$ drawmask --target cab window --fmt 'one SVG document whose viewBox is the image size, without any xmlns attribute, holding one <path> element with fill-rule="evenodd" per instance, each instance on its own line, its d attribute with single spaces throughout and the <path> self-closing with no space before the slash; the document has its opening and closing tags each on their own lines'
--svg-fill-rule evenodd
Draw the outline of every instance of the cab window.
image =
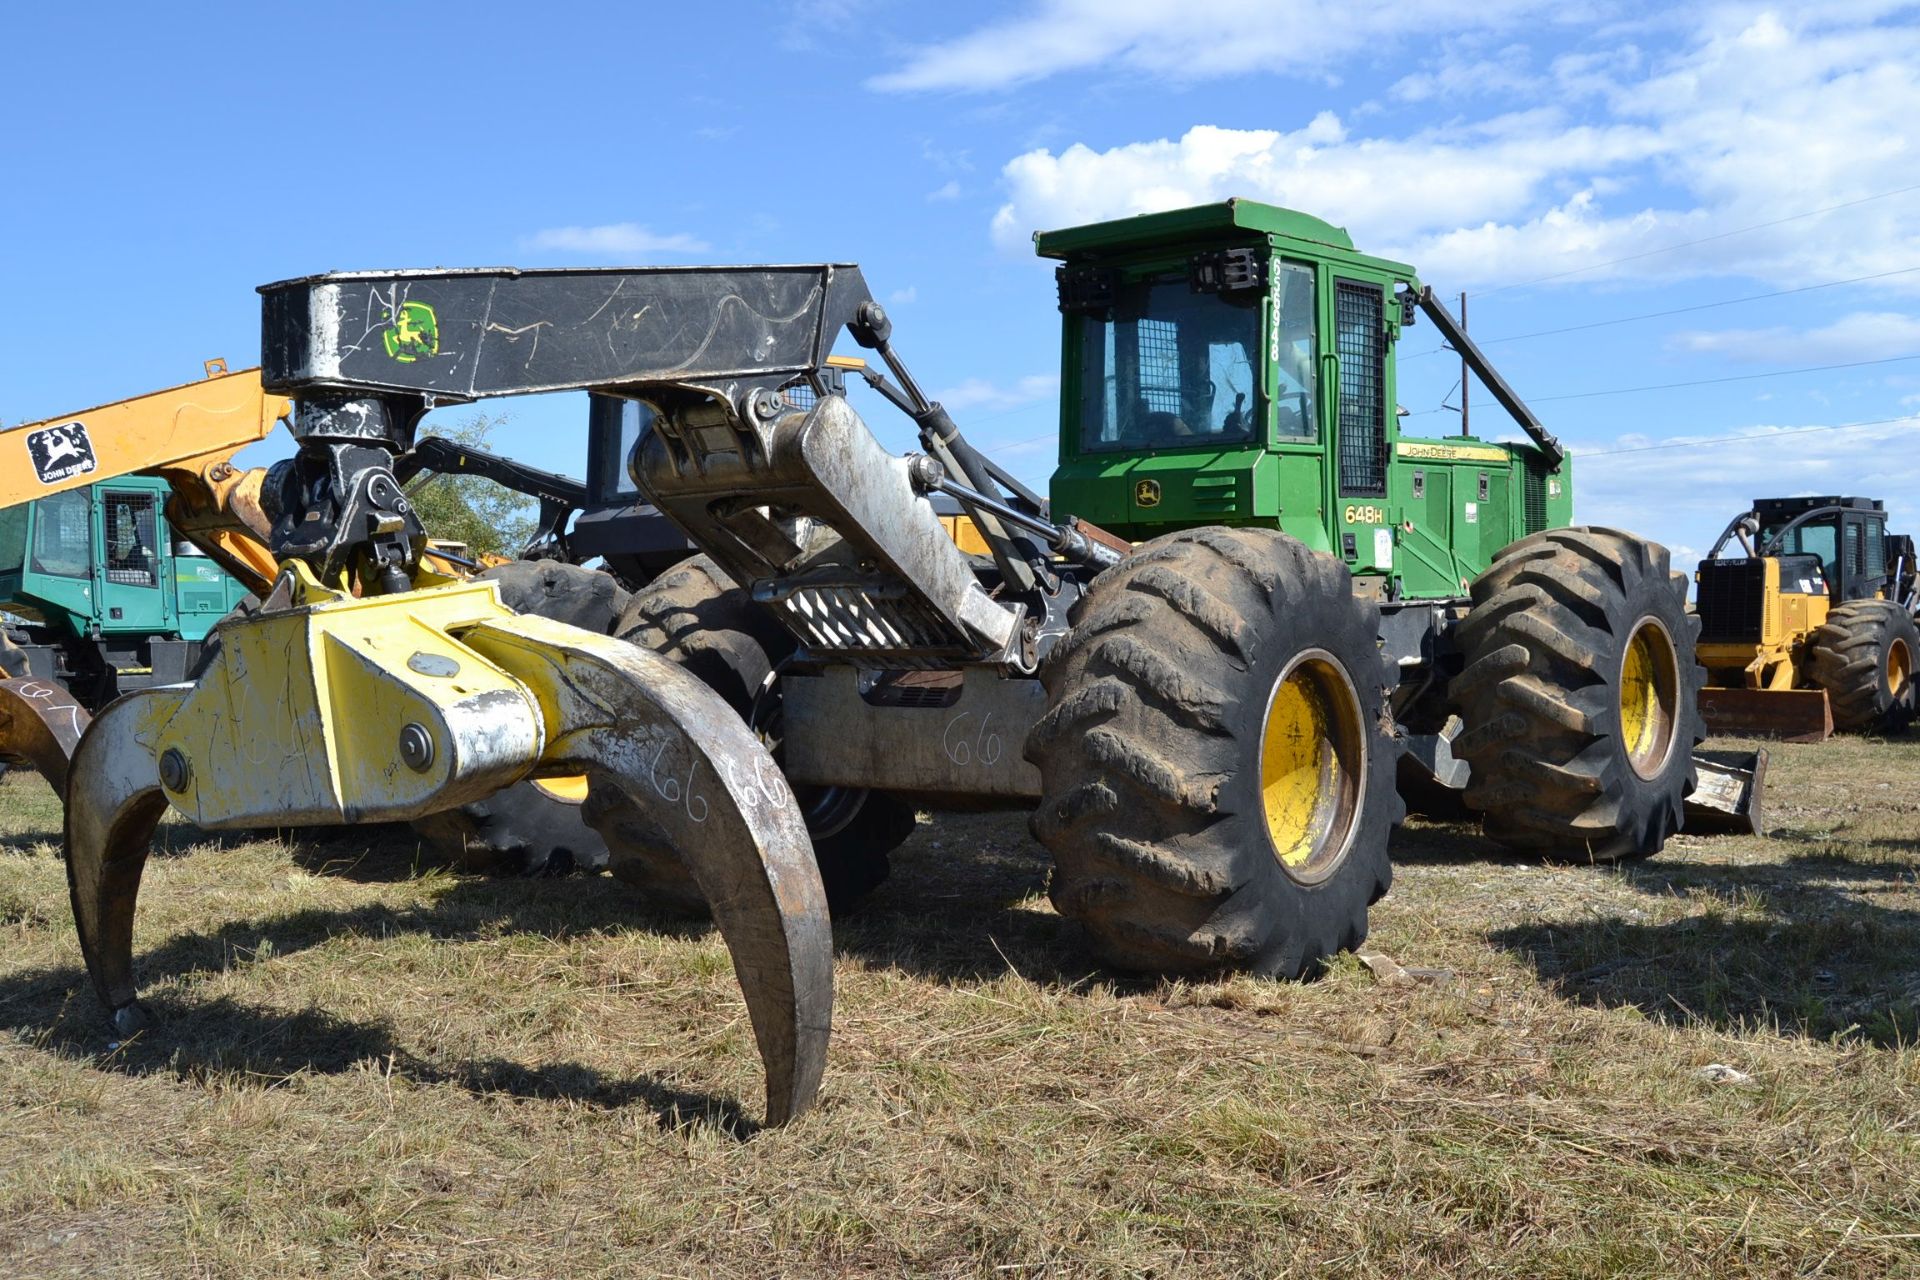
<svg viewBox="0 0 1920 1280">
<path fill-rule="evenodd" d="M 1282 438 L 1310 438 L 1317 435 L 1314 388 L 1315 384 L 1316 329 L 1313 269 L 1293 264 L 1283 264 L 1276 274 L 1273 297 L 1275 333 L 1276 379 L 1275 429 Z"/>
<path fill-rule="evenodd" d="M 1112 307 L 1081 318 L 1081 449 L 1088 451 L 1130 451 L 1252 442 L 1258 418 L 1258 359 L 1262 296 L 1256 292 L 1243 297 L 1194 292 L 1184 271 L 1166 273 L 1118 286 Z"/>
</svg>

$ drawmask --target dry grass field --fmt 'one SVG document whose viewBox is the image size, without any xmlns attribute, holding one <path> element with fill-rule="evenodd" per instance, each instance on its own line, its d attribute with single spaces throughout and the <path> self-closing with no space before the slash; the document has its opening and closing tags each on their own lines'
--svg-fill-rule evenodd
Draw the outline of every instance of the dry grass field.
<svg viewBox="0 0 1920 1280">
<path fill-rule="evenodd" d="M 1126 984 L 1097 971 L 1045 903 L 1043 862 L 1018 815 L 961 815 L 924 822 L 885 890 L 837 928 L 839 1008 L 823 1104 L 788 1129 L 755 1133 L 732 1099 L 758 1113 L 758 1065 L 723 945 L 709 926 L 656 916 L 607 878 L 493 882 L 421 867 L 404 832 L 226 840 L 174 825 L 148 871 L 137 951 L 158 1031 L 113 1045 L 78 964 L 50 792 L 31 774 L 0 779 L 0 1274 L 11 1276 L 1194 1275 L 1920 1275 L 1920 743 L 1844 742 L 1775 750 L 1770 839 L 1680 838 L 1658 859 L 1615 870 L 1518 862 L 1462 826 L 1413 823 L 1396 837 L 1397 882 L 1376 912 L 1373 946 L 1413 974 L 1348 958 L 1313 983 Z"/>
</svg>

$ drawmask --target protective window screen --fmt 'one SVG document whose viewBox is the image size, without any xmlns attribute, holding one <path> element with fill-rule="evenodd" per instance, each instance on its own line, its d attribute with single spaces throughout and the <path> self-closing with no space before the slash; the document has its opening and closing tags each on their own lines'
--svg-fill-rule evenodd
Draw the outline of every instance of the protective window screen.
<svg viewBox="0 0 1920 1280">
<path fill-rule="evenodd" d="M 90 504 L 86 490 L 73 491 L 38 500 L 33 538 L 32 571 L 55 576 L 85 578 L 90 576 Z"/>
<path fill-rule="evenodd" d="M 1866 527 L 1862 521 L 1848 519 L 1846 529 L 1846 576 L 1850 583 L 1864 572 L 1866 537 Z"/>
<path fill-rule="evenodd" d="M 1136 323 L 1140 399 L 1151 412 L 1178 415 L 1181 411 L 1181 383 L 1179 365 L 1178 326 L 1170 321 L 1143 318 Z"/>
<path fill-rule="evenodd" d="M 153 587 L 158 585 L 158 553 L 155 543 L 156 495 L 149 493 L 110 493 L 106 495 L 103 509 L 106 541 L 106 580 L 120 585 Z"/>
<path fill-rule="evenodd" d="M 1879 577 L 1886 573 L 1884 524 L 1876 520 L 1867 522 L 1864 527 L 1866 540 L 1864 568 L 1865 575 L 1869 577 Z M 4 565 L 4 557 L 0 557 L 0 565 Z"/>
<path fill-rule="evenodd" d="M 1336 286 L 1336 337 L 1339 366 L 1339 459 L 1342 492 L 1357 495 L 1385 495 L 1386 449 L 1383 403 L 1384 361 L 1383 294 L 1379 287 L 1342 282 Z"/>
<path fill-rule="evenodd" d="M 1276 376 L 1275 428 L 1280 437 L 1309 438 L 1318 433 L 1314 391 L 1315 383 L 1316 331 L 1313 269 L 1285 263 L 1275 277 L 1274 292 Z"/>
<path fill-rule="evenodd" d="M 1183 270 L 1120 285 L 1111 308 L 1080 318 L 1080 444 L 1085 451 L 1138 451 L 1248 442 L 1254 438 L 1258 407 L 1260 321 L 1264 294 L 1241 296 L 1194 293 Z"/>
</svg>

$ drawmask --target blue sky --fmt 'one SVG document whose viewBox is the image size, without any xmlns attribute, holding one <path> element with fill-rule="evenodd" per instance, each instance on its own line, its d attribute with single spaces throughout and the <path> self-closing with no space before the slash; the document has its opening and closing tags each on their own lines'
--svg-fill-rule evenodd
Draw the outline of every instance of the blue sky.
<svg viewBox="0 0 1920 1280">
<path fill-rule="evenodd" d="M 14 7 L 0 23 L 0 173 L 0 422 L 30 421 L 195 377 L 203 357 L 257 358 L 257 284 L 314 271 L 406 266 L 855 259 L 896 316 L 896 343 L 977 441 L 1035 480 L 1052 466 L 1057 334 L 1050 269 L 1030 256 L 1031 230 L 1245 194 L 1343 223 L 1362 248 L 1412 261 L 1443 295 L 1469 290 L 1473 332 L 1487 340 L 1627 320 L 1489 347 L 1507 377 L 1581 457 L 1577 518 L 1638 528 L 1693 556 L 1752 495 L 1820 491 L 1888 496 L 1907 530 L 1920 528 L 1919 480 L 1920 301 L 1920 24 L 1911 5 L 1671 6 L 1574 0 L 1414 0 L 1374 7 L 1329 0 L 1039 0 L 943 7 L 874 0 L 727 5 L 423 5 Z M 559 471 L 583 470 L 584 404 L 558 398 L 508 404 L 500 446 Z M 1423 326 L 1405 339 L 1401 394 L 1410 429 L 1446 434 L 1456 368 Z M 1712 385 L 1589 397 L 1580 393 L 1712 379 Z M 1489 396 L 1475 396 L 1481 433 L 1503 434 Z M 875 410 L 875 427 L 898 449 L 909 436 Z"/>
</svg>

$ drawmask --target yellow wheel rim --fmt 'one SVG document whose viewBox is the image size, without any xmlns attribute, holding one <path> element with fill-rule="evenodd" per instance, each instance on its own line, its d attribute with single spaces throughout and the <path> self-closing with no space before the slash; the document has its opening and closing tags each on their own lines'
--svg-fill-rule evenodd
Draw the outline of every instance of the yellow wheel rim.
<svg viewBox="0 0 1920 1280">
<path fill-rule="evenodd" d="M 1886 664 L 1886 682 L 1889 693 L 1897 702 L 1904 697 L 1911 675 L 1911 655 L 1905 640 L 1895 639 L 1889 646 Z"/>
<path fill-rule="evenodd" d="M 1621 738 L 1630 766 L 1643 778 L 1653 778 L 1661 772 L 1670 757 L 1674 740 L 1679 682 L 1677 661 L 1671 638 L 1659 622 L 1648 617 L 1637 624 L 1626 645 L 1619 684 Z"/>
<path fill-rule="evenodd" d="M 1271 693 L 1261 741 L 1261 802 L 1271 850 L 1285 872 L 1299 881 L 1323 880 L 1345 855 L 1357 822 L 1366 767 L 1366 746 L 1361 708 L 1354 687 L 1344 670 L 1323 650 L 1309 650 L 1297 656 L 1279 677 Z"/>
<path fill-rule="evenodd" d="M 584 775 L 535 779 L 534 784 L 535 788 L 553 799 L 572 804 L 583 803 L 587 795 L 587 781 Z"/>
</svg>

